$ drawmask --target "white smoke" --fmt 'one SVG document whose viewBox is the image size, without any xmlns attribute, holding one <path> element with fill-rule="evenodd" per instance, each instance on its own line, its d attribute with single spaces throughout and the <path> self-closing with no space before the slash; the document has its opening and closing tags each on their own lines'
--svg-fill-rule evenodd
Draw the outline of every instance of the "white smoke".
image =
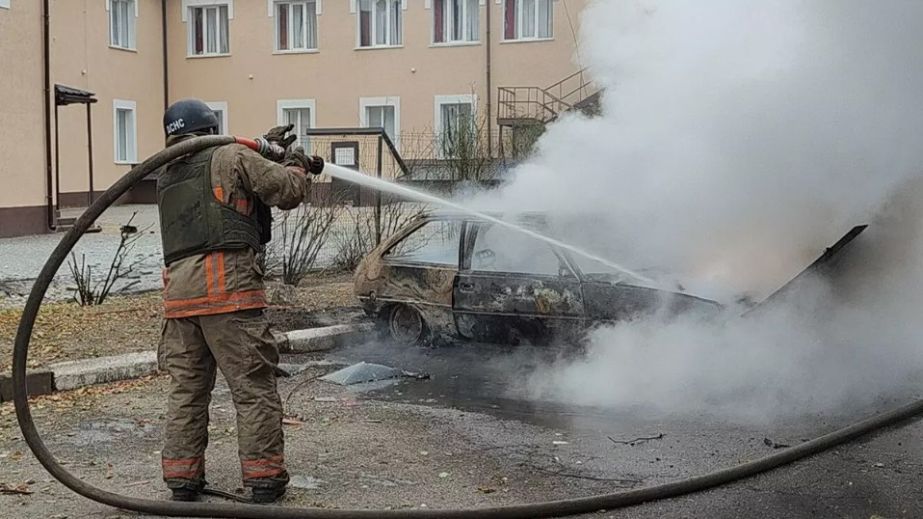
<svg viewBox="0 0 923 519">
<path fill-rule="evenodd" d="M 651 405 L 670 411 L 716 411 L 744 417 L 752 408 L 771 414 L 831 409 L 847 401 L 878 396 L 898 388 L 923 365 L 923 327 L 916 315 L 923 300 L 923 240 L 919 235 L 923 194 L 916 179 L 923 164 L 923 51 L 923 1 L 832 0 L 742 2 L 738 0 L 682 1 L 600 0 L 583 13 L 581 54 L 604 92 L 602 117 L 567 116 L 547 129 L 533 160 L 517 169 L 513 182 L 493 198 L 477 200 L 479 206 L 517 211 L 541 210 L 556 215 L 592 214 L 592 219 L 567 229 L 568 240 L 634 268 L 653 265 L 670 269 L 690 292 L 732 302 L 741 293 L 760 299 L 801 270 L 856 223 L 872 225 L 844 255 L 847 268 L 828 285 L 820 282 L 798 301 L 751 319 L 706 324 L 691 317 L 669 321 L 649 320 L 616 325 L 594 331 L 586 358 L 542 368 L 521 388 L 534 397 L 605 406 Z"/>
</svg>

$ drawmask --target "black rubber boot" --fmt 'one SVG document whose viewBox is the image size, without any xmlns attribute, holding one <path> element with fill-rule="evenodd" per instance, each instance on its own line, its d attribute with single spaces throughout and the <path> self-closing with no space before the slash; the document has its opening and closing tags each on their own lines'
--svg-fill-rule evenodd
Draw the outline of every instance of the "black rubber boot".
<svg viewBox="0 0 923 519">
<path fill-rule="evenodd" d="M 285 494 L 286 490 L 286 486 L 279 486 L 277 487 L 272 487 L 252 488 L 252 499 L 255 504 L 267 504 L 275 502 Z"/>
<path fill-rule="evenodd" d="M 196 501 L 199 499 L 202 490 L 207 483 L 203 480 L 198 482 L 186 482 L 179 485 L 170 485 L 170 489 L 172 493 L 172 501 L 189 502 Z"/>
</svg>

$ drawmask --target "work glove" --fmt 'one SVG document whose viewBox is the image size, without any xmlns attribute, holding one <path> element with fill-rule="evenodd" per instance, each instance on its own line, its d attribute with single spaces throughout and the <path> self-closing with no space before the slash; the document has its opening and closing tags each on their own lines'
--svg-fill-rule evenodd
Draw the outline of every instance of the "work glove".
<svg viewBox="0 0 923 519">
<path fill-rule="evenodd" d="M 294 127 L 293 123 L 282 126 L 277 126 L 270 129 L 267 133 L 263 135 L 263 138 L 272 143 L 278 145 L 284 149 L 288 149 L 290 145 L 297 140 L 297 135 L 287 135 Z"/>
<path fill-rule="evenodd" d="M 288 165 L 294 165 L 303 168 L 305 171 L 315 175 L 321 174 L 324 168 L 325 164 L 324 160 L 317 155 L 307 156 L 303 147 L 299 147 L 291 148 L 287 151 L 285 162 Z"/>
</svg>

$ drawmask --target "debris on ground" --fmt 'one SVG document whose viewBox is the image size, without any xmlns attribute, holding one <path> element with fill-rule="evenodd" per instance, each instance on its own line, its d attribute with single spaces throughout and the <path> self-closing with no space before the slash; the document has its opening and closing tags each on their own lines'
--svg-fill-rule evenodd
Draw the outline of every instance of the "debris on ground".
<svg viewBox="0 0 923 519">
<path fill-rule="evenodd" d="M 404 377 L 419 379 L 429 379 L 429 375 L 420 373 L 406 372 L 396 368 L 372 363 L 368 363 L 363 361 L 326 375 L 319 379 L 340 385 L 349 385 L 381 381 Z"/>
<path fill-rule="evenodd" d="M 34 493 L 29 487 L 28 484 L 23 483 L 15 486 L 5 483 L 0 483 L 0 494 L 15 495 L 30 495 Z"/>
<path fill-rule="evenodd" d="M 659 440 L 664 438 L 664 433 L 660 433 L 654 436 L 642 437 L 635 438 L 630 440 L 617 440 L 610 436 L 606 436 L 612 443 L 632 446 L 654 440 Z"/>
<path fill-rule="evenodd" d="M 763 443 L 767 446 L 771 447 L 774 449 L 778 449 L 787 448 L 791 446 L 789 444 L 777 443 L 772 440 L 768 438 L 764 438 Z"/>
<path fill-rule="evenodd" d="M 300 489 L 311 490 L 318 489 L 322 481 L 312 476 L 307 476 L 299 474 L 296 474 L 291 477 L 289 484 L 291 487 Z"/>
</svg>

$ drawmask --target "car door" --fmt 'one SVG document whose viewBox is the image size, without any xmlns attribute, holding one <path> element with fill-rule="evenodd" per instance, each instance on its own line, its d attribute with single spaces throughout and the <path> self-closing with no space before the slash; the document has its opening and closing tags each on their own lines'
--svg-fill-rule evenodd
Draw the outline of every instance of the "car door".
<svg viewBox="0 0 923 519">
<path fill-rule="evenodd" d="M 548 244 L 511 229 L 487 223 L 469 224 L 466 233 L 461 266 L 454 289 L 453 311 L 459 334 L 470 339 L 487 342 L 514 343 L 525 341 L 536 343 L 544 342 L 562 334 L 568 334 L 584 321 L 584 304 L 580 281 L 564 257 Z"/>
<path fill-rule="evenodd" d="M 410 232 L 382 253 L 380 278 L 385 280 L 376 297 L 383 304 L 405 304 L 418 310 L 435 333 L 453 333 L 455 329 L 445 330 L 446 326 L 453 328 L 451 310 L 453 291 L 459 263 L 459 246 L 463 222 L 457 219 L 430 219 Z"/>
</svg>

